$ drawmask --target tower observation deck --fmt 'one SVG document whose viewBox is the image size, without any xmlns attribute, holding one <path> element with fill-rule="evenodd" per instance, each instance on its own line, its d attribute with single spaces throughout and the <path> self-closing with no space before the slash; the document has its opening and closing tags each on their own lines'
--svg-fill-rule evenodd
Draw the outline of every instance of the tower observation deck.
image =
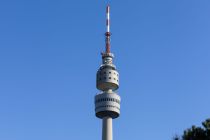
<svg viewBox="0 0 210 140">
<path fill-rule="evenodd" d="M 96 86 L 99 91 L 100 89 L 100 93 L 98 93 L 95 97 L 95 116 L 103 120 L 102 127 L 102 140 L 112 140 L 112 120 L 119 117 L 120 113 L 120 103 L 121 99 L 119 95 L 115 92 L 119 87 L 119 74 L 117 70 L 115 65 L 113 63 L 114 54 L 110 52 L 110 39 L 111 35 L 110 30 L 110 7 L 111 6 L 107 5 L 106 10 L 106 18 L 107 16 L 106 23 L 106 27 L 105 40 L 106 44 L 105 45 L 106 47 L 105 52 L 101 53 L 102 57 L 102 63 L 97 72 L 96 79 Z"/>
</svg>

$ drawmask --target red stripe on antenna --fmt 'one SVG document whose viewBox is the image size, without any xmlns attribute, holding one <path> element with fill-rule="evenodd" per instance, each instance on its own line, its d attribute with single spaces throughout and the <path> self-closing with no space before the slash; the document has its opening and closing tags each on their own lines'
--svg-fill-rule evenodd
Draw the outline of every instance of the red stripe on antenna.
<svg viewBox="0 0 210 140">
<path fill-rule="evenodd" d="M 109 13 L 110 12 L 110 8 L 109 4 L 106 8 L 106 12 Z"/>
<path fill-rule="evenodd" d="M 107 18 L 106 23 L 107 26 L 110 25 L 110 19 L 109 21 Z"/>
</svg>

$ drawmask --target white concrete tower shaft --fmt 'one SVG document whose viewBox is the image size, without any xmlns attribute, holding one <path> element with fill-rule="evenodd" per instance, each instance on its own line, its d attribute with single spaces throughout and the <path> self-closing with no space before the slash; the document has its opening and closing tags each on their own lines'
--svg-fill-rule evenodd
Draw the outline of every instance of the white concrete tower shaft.
<svg viewBox="0 0 210 140">
<path fill-rule="evenodd" d="M 103 124 L 102 128 L 103 126 L 102 131 L 102 140 L 112 140 L 113 139 L 112 130 L 112 118 L 110 117 L 104 117 L 103 119 L 103 123 L 102 126 Z"/>
<path fill-rule="evenodd" d="M 96 87 L 100 90 L 100 93 L 95 96 L 95 111 L 96 117 L 97 117 L 103 120 L 102 123 L 102 140 L 111 140 L 113 139 L 112 124 L 112 120 L 119 117 L 120 113 L 120 105 L 121 99 L 119 95 L 115 92 L 119 87 L 119 74 L 117 70 L 115 65 L 113 63 L 114 54 L 110 52 L 110 39 L 111 35 L 110 30 L 110 7 L 111 6 L 107 5 L 106 10 L 106 24 L 105 43 L 106 41 L 105 48 L 105 52 L 102 53 L 102 64 L 98 70 L 97 73 L 96 83 Z"/>
</svg>

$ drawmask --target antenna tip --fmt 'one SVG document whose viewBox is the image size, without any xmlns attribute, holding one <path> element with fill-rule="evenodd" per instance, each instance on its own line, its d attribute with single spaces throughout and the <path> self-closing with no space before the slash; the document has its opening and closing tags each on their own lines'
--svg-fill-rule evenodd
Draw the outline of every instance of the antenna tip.
<svg viewBox="0 0 210 140">
<path fill-rule="evenodd" d="M 106 8 L 107 13 L 111 12 L 110 11 L 110 5 L 108 4 Z"/>
</svg>

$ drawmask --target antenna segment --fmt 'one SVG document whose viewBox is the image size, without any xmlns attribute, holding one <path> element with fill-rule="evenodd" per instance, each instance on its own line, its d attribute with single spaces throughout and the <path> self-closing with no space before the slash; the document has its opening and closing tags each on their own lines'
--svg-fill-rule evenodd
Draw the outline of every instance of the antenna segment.
<svg viewBox="0 0 210 140">
<path fill-rule="evenodd" d="M 110 32 L 110 7 L 111 6 L 107 5 L 106 10 L 106 20 L 107 32 Z"/>
<path fill-rule="evenodd" d="M 111 37 L 110 28 L 110 7 L 111 6 L 107 5 L 106 10 L 106 31 L 105 35 L 106 41 L 106 53 L 105 51 L 106 54 L 110 53 L 110 35 Z"/>
</svg>

